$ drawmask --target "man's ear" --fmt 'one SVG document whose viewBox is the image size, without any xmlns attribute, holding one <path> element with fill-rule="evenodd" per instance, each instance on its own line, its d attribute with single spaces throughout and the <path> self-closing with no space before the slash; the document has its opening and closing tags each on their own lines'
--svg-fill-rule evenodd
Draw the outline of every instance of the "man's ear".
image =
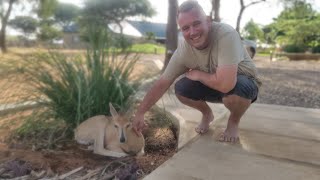
<svg viewBox="0 0 320 180">
<path fill-rule="evenodd" d="M 113 118 L 117 117 L 118 115 L 117 111 L 115 109 L 111 103 L 109 101 L 110 112 Z"/>
</svg>

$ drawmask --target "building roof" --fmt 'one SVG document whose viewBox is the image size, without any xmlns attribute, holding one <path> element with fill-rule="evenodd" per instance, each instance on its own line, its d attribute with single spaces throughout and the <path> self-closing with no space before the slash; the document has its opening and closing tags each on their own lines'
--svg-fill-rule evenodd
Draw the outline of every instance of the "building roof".
<svg viewBox="0 0 320 180">
<path fill-rule="evenodd" d="M 152 32 L 155 36 L 156 39 L 166 39 L 166 24 L 162 23 L 158 23 L 143 21 L 139 21 L 127 20 L 120 23 L 123 29 L 123 34 L 131 36 L 138 37 L 146 36 L 148 32 Z M 63 28 L 63 32 L 72 33 L 80 32 L 79 31 L 79 27 L 76 23 L 71 25 L 65 26 Z M 111 30 L 116 33 L 120 33 L 120 29 L 118 25 L 116 24 L 109 24 L 108 27 Z"/>
<path fill-rule="evenodd" d="M 68 33 L 75 33 L 79 32 L 79 26 L 76 24 L 73 24 L 69 25 L 63 26 L 63 32 Z"/>
<path fill-rule="evenodd" d="M 139 31 L 133 26 L 129 22 L 125 21 L 123 21 L 120 23 L 122 28 L 122 33 L 125 35 L 136 37 L 143 37 L 143 34 Z M 120 28 L 118 24 L 112 23 L 113 24 L 108 24 L 108 28 L 115 33 L 120 33 Z"/>
<path fill-rule="evenodd" d="M 156 39 L 165 39 L 166 37 L 166 24 L 162 23 L 156 23 L 144 21 L 136 21 L 128 20 L 128 24 L 129 23 L 135 28 L 142 34 L 145 35 L 149 32 L 152 32 L 155 36 Z"/>
</svg>

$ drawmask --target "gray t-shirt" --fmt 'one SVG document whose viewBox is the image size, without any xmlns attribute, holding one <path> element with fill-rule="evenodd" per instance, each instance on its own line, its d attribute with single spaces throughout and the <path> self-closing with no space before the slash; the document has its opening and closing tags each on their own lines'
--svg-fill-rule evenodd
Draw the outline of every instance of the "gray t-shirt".
<svg viewBox="0 0 320 180">
<path fill-rule="evenodd" d="M 252 60 L 248 54 L 240 39 L 239 35 L 235 29 L 230 26 L 226 24 L 213 22 L 211 30 L 209 37 L 211 40 L 209 46 L 203 50 L 199 50 L 195 48 L 186 42 L 184 38 L 180 41 L 177 49 L 174 53 L 163 75 L 164 78 L 172 80 L 176 79 L 180 75 L 184 73 L 190 69 L 195 69 L 210 73 L 216 73 L 216 68 L 222 65 L 238 65 L 238 74 L 246 75 L 253 78 L 256 82 L 259 87 L 262 84 L 258 77 L 256 68 Z"/>
</svg>

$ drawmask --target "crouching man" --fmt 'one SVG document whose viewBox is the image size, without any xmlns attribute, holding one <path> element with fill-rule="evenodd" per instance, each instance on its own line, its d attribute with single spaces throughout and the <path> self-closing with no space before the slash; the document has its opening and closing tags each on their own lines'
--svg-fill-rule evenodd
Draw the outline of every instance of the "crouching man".
<svg viewBox="0 0 320 180">
<path fill-rule="evenodd" d="M 230 112 L 227 127 L 224 132 L 220 135 L 220 141 L 237 142 L 239 134 L 238 128 L 241 117 L 249 107 L 251 103 L 257 99 L 258 89 L 261 83 L 257 75 L 256 68 L 252 60 L 248 54 L 242 43 L 238 33 L 230 26 L 222 23 L 211 22 L 197 2 L 189 0 L 181 4 L 178 10 L 177 21 L 184 38 L 173 55 L 165 71 L 148 92 L 144 98 L 137 111 L 133 120 L 133 127 L 136 132 L 141 132 L 146 126 L 144 119 L 144 115 L 162 96 L 170 86 L 179 76 L 184 74 L 185 76 L 175 83 L 175 92 L 177 97 L 182 103 L 198 110 L 202 113 L 202 118 L 200 124 L 194 129 L 197 133 L 202 134 L 207 133 L 210 124 L 214 118 L 213 112 L 206 102 L 222 102 Z"/>
</svg>

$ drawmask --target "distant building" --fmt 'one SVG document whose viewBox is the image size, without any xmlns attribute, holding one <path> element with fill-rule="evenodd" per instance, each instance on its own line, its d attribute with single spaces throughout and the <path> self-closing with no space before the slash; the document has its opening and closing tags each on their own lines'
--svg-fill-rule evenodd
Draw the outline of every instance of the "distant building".
<svg viewBox="0 0 320 180">
<path fill-rule="evenodd" d="M 156 41 L 158 42 L 165 43 L 166 37 L 166 24 L 162 23 L 156 23 L 144 21 L 127 21 L 142 34 L 145 36 L 147 36 L 147 33 L 153 33 L 154 36 Z"/>
<path fill-rule="evenodd" d="M 63 46 L 66 48 L 82 48 L 86 47 L 86 43 L 82 42 L 80 38 L 79 30 L 79 26 L 77 24 L 73 24 L 68 26 L 63 27 L 63 38 L 62 36 Z"/>
<path fill-rule="evenodd" d="M 152 33 L 154 35 L 154 39 L 158 42 L 163 43 L 165 43 L 166 37 L 166 24 L 162 23 L 156 23 L 144 21 L 143 21 L 126 20 L 121 22 L 121 25 L 123 30 L 123 34 L 130 37 L 137 38 L 146 38 L 148 35 L 148 33 Z M 110 24 L 108 26 L 110 30 L 116 33 L 120 33 L 120 27 L 116 24 Z"/>
<path fill-rule="evenodd" d="M 145 39 L 151 32 L 154 36 L 154 40 L 157 42 L 161 43 L 165 43 L 166 37 L 166 24 L 162 23 L 156 23 L 144 21 L 143 21 L 126 20 L 121 22 L 122 29 L 122 33 L 127 36 L 130 37 L 138 39 Z M 74 48 L 83 47 L 84 47 L 85 43 L 81 43 L 81 42 L 78 25 L 74 24 L 72 25 L 63 27 L 63 41 L 64 47 Z M 120 33 L 120 27 L 116 24 L 109 24 L 108 27 L 112 32 L 116 33 Z"/>
</svg>

